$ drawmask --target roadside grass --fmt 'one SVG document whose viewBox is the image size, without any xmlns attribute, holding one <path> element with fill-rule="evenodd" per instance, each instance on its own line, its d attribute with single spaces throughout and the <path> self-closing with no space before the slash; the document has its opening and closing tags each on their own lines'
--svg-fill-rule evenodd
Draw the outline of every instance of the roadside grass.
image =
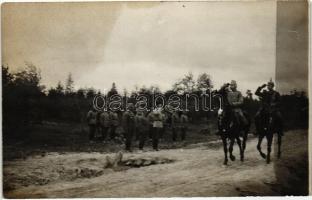
<svg viewBox="0 0 312 200">
<path fill-rule="evenodd" d="M 117 152 L 124 149 L 123 141 L 107 141 L 104 143 L 100 141 L 97 141 L 93 143 L 89 142 L 88 135 L 88 126 L 84 124 L 51 122 L 44 122 L 40 124 L 33 125 L 29 132 L 27 132 L 27 138 L 16 140 L 13 139 L 4 141 L 3 146 L 3 156 L 4 160 L 20 159 L 24 159 L 29 156 L 34 155 L 39 155 L 43 156 L 49 152 L 99 152 L 106 153 Z M 178 131 L 176 143 L 172 141 L 172 132 L 170 127 L 165 128 L 162 140 L 160 138 L 160 148 L 165 149 L 182 148 L 191 144 L 207 142 L 219 139 L 218 135 L 216 135 L 217 129 L 215 121 L 207 121 L 209 122 L 194 124 L 188 124 L 186 139 L 185 141 L 181 141 L 180 133 Z M 147 138 L 145 146 L 150 150 L 151 144 L 151 139 Z M 133 148 L 137 149 L 138 143 L 134 136 Z M 122 135 L 122 128 L 118 126 L 117 131 L 117 135 Z"/>
</svg>

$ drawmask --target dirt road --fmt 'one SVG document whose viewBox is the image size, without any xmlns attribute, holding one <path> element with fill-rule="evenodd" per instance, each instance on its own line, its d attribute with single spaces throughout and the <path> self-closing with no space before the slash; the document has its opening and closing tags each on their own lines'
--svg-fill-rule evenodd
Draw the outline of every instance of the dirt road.
<svg viewBox="0 0 312 200">
<path fill-rule="evenodd" d="M 51 198 L 82 197 L 179 197 L 231 196 L 282 195 L 285 188 L 292 187 L 292 183 L 287 176 L 293 175 L 290 170 L 301 170 L 296 168 L 302 165 L 301 161 L 307 156 L 307 130 L 298 130 L 285 133 L 282 150 L 282 158 L 277 160 L 275 151 L 273 154 L 272 163 L 268 164 L 260 157 L 256 149 L 257 140 L 253 138 L 248 141 L 245 157 L 243 164 L 238 158 L 234 163 L 230 161 L 228 166 L 223 166 L 223 151 L 218 141 L 193 145 L 183 149 L 162 150 L 158 152 L 124 153 L 123 160 L 140 158 L 165 159 L 173 161 L 169 163 L 158 164 L 137 168 L 118 168 L 114 170 L 110 168 L 103 169 L 106 154 L 94 153 L 69 153 L 61 154 L 55 153 L 19 160 L 4 162 L 4 182 L 6 189 L 4 193 L 6 198 L 30 198 L 47 197 Z M 84 177 L 73 175 L 82 169 L 89 170 L 89 175 Z M 286 176 L 283 180 L 278 178 L 275 171 Z M 238 146 L 234 146 L 234 153 L 239 159 Z M 265 150 L 266 141 L 262 146 Z M 299 177 L 291 177 L 297 180 Z"/>
</svg>

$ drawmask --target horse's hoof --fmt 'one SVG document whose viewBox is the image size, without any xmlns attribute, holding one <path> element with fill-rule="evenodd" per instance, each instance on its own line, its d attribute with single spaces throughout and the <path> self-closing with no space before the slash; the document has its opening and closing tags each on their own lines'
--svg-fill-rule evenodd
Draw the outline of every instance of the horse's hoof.
<svg viewBox="0 0 312 200">
<path fill-rule="evenodd" d="M 281 152 L 278 152 L 277 158 L 280 159 L 281 157 Z"/>
<path fill-rule="evenodd" d="M 230 155 L 230 157 L 231 161 L 235 161 L 235 159 L 236 159 L 234 155 Z"/>
<path fill-rule="evenodd" d="M 270 159 L 271 158 L 267 157 L 266 162 L 268 164 L 270 164 Z"/>
<path fill-rule="evenodd" d="M 243 162 L 244 160 L 244 156 L 241 156 L 240 161 Z"/>
<path fill-rule="evenodd" d="M 261 157 L 264 159 L 266 159 L 266 154 L 262 153 L 260 153 Z"/>
<path fill-rule="evenodd" d="M 223 164 L 223 165 L 227 165 L 228 161 L 229 160 L 225 160 Z"/>
</svg>

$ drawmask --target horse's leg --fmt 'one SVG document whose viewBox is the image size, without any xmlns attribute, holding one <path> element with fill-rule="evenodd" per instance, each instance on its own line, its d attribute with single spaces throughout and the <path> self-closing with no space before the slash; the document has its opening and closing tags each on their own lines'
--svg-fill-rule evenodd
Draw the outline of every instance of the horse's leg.
<svg viewBox="0 0 312 200">
<path fill-rule="evenodd" d="M 236 138 L 238 146 L 239 146 L 240 154 L 240 160 L 243 161 L 244 161 L 244 151 L 242 145 L 242 143 L 238 135 Z"/>
<path fill-rule="evenodd" d="M 228 161 L 227 145 L 227 140 L 226 136 L 221 136 L 222 142 L 223 142 L 224 154 L 225 157 L 224 162 L 224 163 L 222 164 L 227 165 Z"/>
<path fill-rule="evenodd" d="M 266 154 L 264 154 L 261 150 L 261 144 L 264 137 L 265 136 L 261 133 L 259 133 L 258 142 L 257 146 L 257 150 L 258 150 L 261 156 L 261 157 L 265 159 L 266 158 Z"/>
<path fill-rule="evenodd" d="M 270 156 L 272 144 L 273 137 L 273 133 L 269 132 L 271 133 L 267 134 L 266 139 L 267 137 L 267 158 L 266 160 L 268 164 L 269 164 L 271 160 L 270 161 Z"/>
<path fill-rule="evenodd" d="M 281 156 L 281 149 L 282 139 L 282 135 L 280 134 L 278 134 L 278 152 L 277 157 L 280 158 Z"/>
<path fill-rule="evenodd" d="M 231 137 L 230 140 L 230 144 L 229 148 L 230 158 L 232 161 L 235 161 L 235 156 L 233 154 L 233 148 L 235 140 L 236 139 Z"/>
<path fill-rule="evenodd" d="M 244 130 L 243 139 L 242 146 L 244 152 L 246 148 L 246 144 L 248 135 L 248 130 Z"/>
</svg>

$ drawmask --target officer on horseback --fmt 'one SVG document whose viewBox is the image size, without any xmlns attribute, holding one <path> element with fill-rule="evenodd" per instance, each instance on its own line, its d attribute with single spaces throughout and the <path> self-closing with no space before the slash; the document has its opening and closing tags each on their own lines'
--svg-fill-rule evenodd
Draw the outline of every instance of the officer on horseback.
<svg viewBox="0 0 312 200">
<path fill-rule="evenodd" d="M 246 144 L 247 136 L 250 124 L 243 112 L 241 107 L 243 103 L 243 97 L 240 91 L 237 90 L 237 85 L 236 81 L 232 80 L 231 83 L 224 84 L 218 92 L 222 97 L 222 102 L 223 108 L 219 109 L 218 114 L 218 125 L 219 133 L 221 137 L 223 143 L 225 159 L 224 161 L 224 165 L 227 165 L 228 159 L 228 150 L 230 155 L 230 159 L 233 161 L 235 160 L 235 156 L 233 154 L 233 147 L 235 140 L 236 140 L 240 150 L 240 160 L 244 162 L 244 151 Z M 243 146 L 239 136 L 241 131 L 243 131 Z M 227 146 L 227 139 L 230 139 L 230 143 L 229 148 Z"/>
<path fill-rule="evenodd" d="M 277 126 L 277 132 L 279 135 L 283 135 L 283 122 L 281 113 L 279 107 L 280 98 L 280 94 L 276 91 L 274 89 L 274 83 L 271 78 L 271 80 L 266 84 L 261 85 L 263 86 L 258 87 L 255 93 L 260 99 L 262 103 L 262 105 L 258 111 L 255 117 L 255 121 L 257 129 L 258 131 L 260 127 L 260 120 L 263 115 L 264 114 L 269 111 L 271 112 L 276 122 Z M 268 90 L 263 90 L 266 86 Z"/>
<path fill-rule="evenodd" d="M 226 84 L 226 85 L 222 87 L 230 87 L 225 90 L 226 92 L 227 107 L 231 113 L 234 115 L 232 115 L 236 121 L 237 122 L 241 123 L 244 127 L 245 126 L 249 123 L 248 122 L 241 108 L 241 107 L 243 103 L 243 97 L 240 91 L 237 90 L 237 84 L 235 80 L 232 80 L 230 84 Z"/>
</svg>

